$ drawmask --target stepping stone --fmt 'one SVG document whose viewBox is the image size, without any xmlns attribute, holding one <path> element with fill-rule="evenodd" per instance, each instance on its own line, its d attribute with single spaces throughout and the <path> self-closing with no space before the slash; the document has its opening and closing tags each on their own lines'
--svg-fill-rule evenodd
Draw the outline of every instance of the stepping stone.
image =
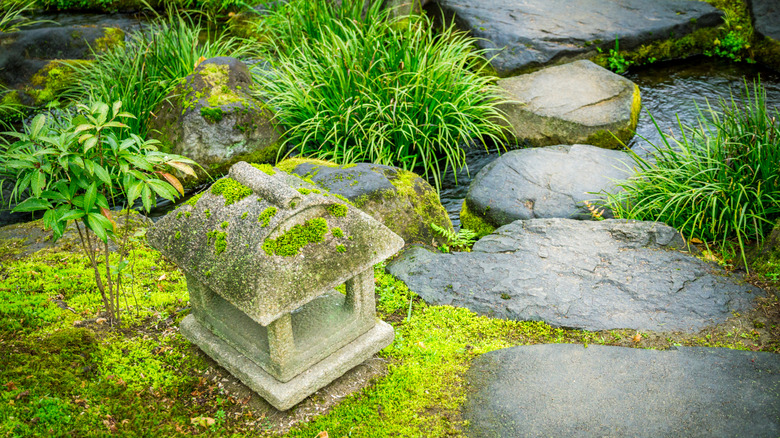
<svg viewBox="0 0 780 438">
<path fill-rule="evenodd" d="M 694 332 L 726 320 L 735 311 L 741 312 L 752 307 L 752 300 L 762 294 L 761 290 L 745 283 L 738 275 L 729 276 L 717 265 L 705 262 L 683 251 L 686 243 L 675 229 L 661 223 L 622 220 L 584 221 L 565 219 L 533 219 L 516 221 L 479 240 L 470 252 L 443 254 L 416 247 L 405 252 L 388 265 L 388 271 L 404 282 L 430 304 L 464 307 L 483 315 L 514 320 L 539 320 L 557 326 L 594 330 L 625 329 Z"/>
<path fill-rule="evenodd" d="M 748 0 L 754 23 L 754 27 L 757 32 L 762 35 L 773 39 L 780 42 L 780 4 L 775 0 Z"/>
<path fill-rule="evenodd" d="M 682 37 L 699 28 L 720 25 L 723 13 L 705 2 L 684 0 L 581 0 L 575 2 L 568 0 L 437 0 L 446 17 L 455 17 L 456 24 L 477 38 L 477 44 L 484 49 L 493 49 L 487 55 L 499 76 L 508 76 L 546 66 L 597 55 L 597 48 L 604 50 L 614 49 L 617 37 L 621 49 L 629 49 L 657 40 Z"/>
<path fill-rule="evenodd" d="M 508 224 L 518 219 L 553 218 L 591 219 L 591 214 L 584 202 L 602 199 L 604 195 L 596 195 L 588 192 L 617 192 L 612 180 L 626 179 L 633 174 L 633 161 L 626 152 L 608 150 L 588 145 L 557 145 L 546 147 L 510 151 L 486 166 L 479 172 L 470 186 L 465 199 L 468 211 L 481 217 L 494 227 Z M 604 212 L 605 217 L 611 217 L 611 212 Z"/>
<path fill-rule="evenodd" d="M 522 346 L 489 352 L 475 359 L 466 375 L 469 392 L 462 412 L 469 425 L 466 431 L 469 437 L 698 437 L 780 437 L 780 355 L 763 352 L 749 352 L 717 348 L 683 347 L 662 351 L 592 345 L 585 348 L 581 345 L 559 344 Z"/>
<path fill-rule="evenodd" d="M 499 80 L 497 84 L 505 93 L 510 102 L 499 106 L 506 115 L 512 134 L 519 143 L 527 142 L 533 146 L 544 146 L 562 144 L 586 144 L 609 148 L 619 148 L 633 137 L 641 107 L 640 89 L 634 83 L 591 62 L 583 60 L 560 66 L 551 67 L 529 74 Z"/>
</svg>

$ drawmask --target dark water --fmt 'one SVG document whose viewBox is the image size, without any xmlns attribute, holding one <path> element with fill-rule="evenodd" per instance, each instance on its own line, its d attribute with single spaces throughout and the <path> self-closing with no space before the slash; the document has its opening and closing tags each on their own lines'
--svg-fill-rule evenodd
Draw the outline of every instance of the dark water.
<svg viewBox="0 0 780 438">
<path fill-rule="evenodd" d="M 670 129 L 679 134 L 677 116 L 684 125 L 695 125 L 699 115 L 697 108 L 706 109 L 708 101 L 715 108 L 720 99 L 730 99 L 731 93 L 737 98 L 745 95 L 745 79 L 750 84 L 759 78 L 767 93 L 767 107 L 780 108 L 780 74 L 757 65 L 732 63 L 705 57 L 699 57 L 687 61 L 661 64 L 630 72 L 626 77 L 636 83 L 641 91 L 643 108 L 637 126 L 637 134 L 627 146 L 642 156 L 652 147 L 646 141 L 661 145 L 661 137 L 648 114 L 653 116 L 661 129 L 668 134 Z M 468 150 L 467 162 L 470 175 L 464 170 L 457 174 L 457 186 L 453 176 L 449 175 L 444 179 L 441 200 L 457 230 L 460 226 L 459 213 L 471 180 L 483 167 L 498 157 L 496 153 L 487 154 L 483 148 Z"/>
</svg>

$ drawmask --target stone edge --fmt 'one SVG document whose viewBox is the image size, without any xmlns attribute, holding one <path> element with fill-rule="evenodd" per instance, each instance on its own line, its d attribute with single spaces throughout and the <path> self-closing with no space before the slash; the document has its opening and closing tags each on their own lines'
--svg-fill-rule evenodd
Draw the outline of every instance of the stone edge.
<svg viewBox="0 0 780 438">
<path fill-rule="evenodd" d="M 187 315 L 180 324 L 180 331 L 185 337 L 251 389 L 257 393 L 277 409 L 284 412 L 369 358 L 382 349 L 391 344 L 394 339 L 394 329 L 389 324 L 377 319 L 376 325 L 372 329 L 292 379 L 288 382 L 283 383 L 279 381 L 200 324 L 193 315 Z"/>
</svg>

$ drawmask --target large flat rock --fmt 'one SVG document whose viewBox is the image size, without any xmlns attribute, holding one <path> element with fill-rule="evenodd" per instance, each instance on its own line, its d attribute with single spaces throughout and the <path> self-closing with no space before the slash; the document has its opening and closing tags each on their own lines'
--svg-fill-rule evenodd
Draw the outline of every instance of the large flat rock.
<svg viewBox="0 0 780 438">
<path fill-rule="evenodd" d="M 780 42 L 780 3 L 776 0 L 748 0 L 749 5 L 755 29 L 758 33 L 764 36 L 769 37 Z"/>
<path fill-rule="evenodd" d="M 524 346 L 490 352 L 476 358 L 466 376 L 470 388 L 463 415 L 469 422 L 467 433 L 471 438 L 497 437 L 780 437 L 780 355 L 714 348 L 684 347 L 663 351 L 618 347 L 561 344 Z"/>
<path fill-rule="evenodd" d="M 729 277 L 722 269 L 679 250 L 685 247 L 685 242 L 674 228 L 659 223 L 621 220 L 583 221 L 564 219 L 533 219 L 516 221 L 477 241 L 472 252 L 440 254 L 417 247 L 408 250 L 388 265 L 389 272 L 403 281 L 428 303 L 465 307 L 484 315 L 516 320 L 540 320 L 558 326 L 595 330 L 624 329 L 696 332 L 707 326 L 719 323 L 731 316 L 731 312 L 747 310 L 761 291 L 736 276 Z"/>
<path fill-rule="evenodd" d="M 517 141 L 535 146 L 543 146 L 563 144 L 586 144 L 614 149 L 626 143 L 633 137 L 641 107 L 640 90 L 636 84 L 587 60 L 582 60 L 559 66 L 549 67 L 533 73 L 499 80 L 497 84 L 506 95 L 508 102 L 501 105 L 500 109 L 505 113 L 512 133 Z"/>
<path fill-rule="evenodd" d="M 673 37 L 679 38 L 701 27 L 711 27 L 720 24 L 722 12 L 704 2 L 685 0 L 552 0 L 437 0 L 438 4 L 447 16 L 455 16 L 456 23 L 476 37 L 481 48 L 495 50 L 487 55 L 499 76 L 507 76 L 553 64 L 595 55 L 597 46 L 607 51 L 615 46 L 615 39 L 619 38 L 620 49 L 628 49 L 657 40 Z"/>
<path fill-rule="evenodd" d="M 469 211 L 480 216 L 494 227 L 508 224 L 518 219 L 554 218 L 591 219 L 591 214 L 584 201 L 596 201 L 604 196 L 591 193 L 618 191 L 613 181 L 627 178 L 633 174 L 633 161 L 626 152 L 609 150 L 587 145 L 558 145 L 553 146 L 510 151 L 486 166 L 479 172 L 470 186 L 465 201 Z"/>
</svg>

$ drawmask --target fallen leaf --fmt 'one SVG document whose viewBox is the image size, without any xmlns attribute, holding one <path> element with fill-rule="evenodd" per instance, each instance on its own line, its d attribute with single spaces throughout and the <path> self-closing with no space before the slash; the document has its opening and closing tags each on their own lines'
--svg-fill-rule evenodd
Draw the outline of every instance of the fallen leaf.
<svg viewBox="0 0 780 438">
<path fill-rule="evenodd" d="M 329 438 L 329 435 L 327 431 L 320 431 L 316 437 L 317 438 Z"/>
<path fill-rule="evenodd" d="M 156 280 L 159 282 L 160 282 L 166 279 L 167 277 L 165 273 L 164 273 Z"/>
<path fill-rule="evenodd" d="M 102 318 L 98 318 L 94 321 L 98 324 L 103 324 L 107 322 L 107 320 L 108 319 L 100 317 Z"/>
<path fill-rule="evenodd" d="M 191 418 L 191 423 L 194 425 L 199 425 L 203 427 L 206 427 L 211 426 L 215 424 L 215 420 L 213 418 L 209 417 L 204 417 L 200 416 L 202 417 L 195 417 Z"/>
<path fill-rule="evenodd" d="M 636 333 L 636 335 L 632 337 L 632 342 L 637 343 L 638 343 L 642 340 L 642 336 L 641 333 Z"/>
<path fill-rule="evenodd" d="M 202 56 L 196 61 L 196 62 L 193 68 L 197 68 L 201 63 L 207 59 L 206 57 Z"/>
<path fill-rule="evenodd" d="M 16 384 L 12 381 L 10 381 L 3 385 L 8 389 L 6 390 L 15 390 L 17 389 Z"/>
<path fill-rule="evenodd" d="M 703 241 L 697 238 L 691 238 L 690 241 L 691 243 L 696 244 L 702 244 L 703 242 Z"/>
<path fill-rule="evenodd" d="M 30 394 L 29 390 L 26 390 L 16 395 L 15 399 L 18 400 L 23 397 L 25 397 L 29 395 Z"/>
</svg>

